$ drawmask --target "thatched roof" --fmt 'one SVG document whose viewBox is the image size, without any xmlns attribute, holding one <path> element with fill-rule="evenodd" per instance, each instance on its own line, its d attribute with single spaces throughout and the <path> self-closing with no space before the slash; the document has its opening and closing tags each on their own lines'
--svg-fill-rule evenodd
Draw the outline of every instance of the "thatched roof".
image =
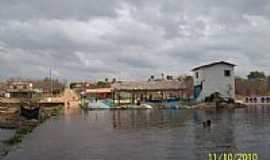
<svg viewBox="0 0 270 160">
<path fill-rule="evenodd" d="M 112 92 L 112 88 L 98 88 L 94 89 L 86 89 L 86 91 L 84 92 L 89 93 L 111 93 Z"/>
<path fill-rule="evenodd" d="M 120 82 L 112 84 L 112 88 L 116 91 L 155 91 L 172 90 L 180 90 L 185 89 L 185 87 L 183 83 L 179 81 L 175 80 L 163 80 L 161 81 L 136 81 L 124 82 Z"/>
</svg>

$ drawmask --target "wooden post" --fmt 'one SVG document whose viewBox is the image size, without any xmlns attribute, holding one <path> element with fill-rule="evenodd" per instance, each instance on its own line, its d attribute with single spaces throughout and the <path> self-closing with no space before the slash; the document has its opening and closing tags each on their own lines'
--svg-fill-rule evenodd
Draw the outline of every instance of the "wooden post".
<svg viewBox="0 0 270 160">
<path fill-rule="evenodd" d="M 180 89 L 180 96 L 182 100 L 183 98 L 183 91 L 184 90 Z"/>
<path fill-rule="evenodd" d="M 132 104 L 135 104 L 135 96 L 133 92 L 132 95 Z"/>
<path fill-rule="evenodd" d="M 113 104 L 115 104 L 115 91 L 112 91 L 112 96 Z"/>
<path fill-rule="evenodd" d="M 120 107 L 120 101 L 121 97 L 120 96 L 121 92 L 119 92 L 118 95 L 118 104 Z"/>
</svg>

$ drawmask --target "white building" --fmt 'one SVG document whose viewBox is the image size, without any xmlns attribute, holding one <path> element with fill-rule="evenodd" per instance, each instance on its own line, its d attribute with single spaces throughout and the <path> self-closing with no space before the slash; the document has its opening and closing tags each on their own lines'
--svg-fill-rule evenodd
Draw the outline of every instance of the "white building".
<svg viewBox="0 0 270 160">
<path fill-rule="evenodd" d="M 235 78 L 234 69 L 235 65 L 227 62 L 222 61 L 220 62 L 216 62 L 209 64 L 197 67 L 192 70 L 194 73 L 194 99 L 196 99 L 196 101 L 203 101 L 206 97 L 211 95 L 213 93 L 218 92 L 225 98 L 235 98 Z"/>
</svg>

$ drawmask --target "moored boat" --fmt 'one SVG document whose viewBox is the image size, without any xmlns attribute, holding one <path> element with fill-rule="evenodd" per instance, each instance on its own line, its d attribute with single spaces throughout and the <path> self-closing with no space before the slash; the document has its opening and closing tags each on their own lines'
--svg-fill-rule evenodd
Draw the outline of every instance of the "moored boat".
<svg viewBox="0 0 270 160">
<path fill-rule="evenodd" d="M 151 105 L 147 104 L 141 104 L 140 107 L 146 109 L 153 109 L 153 107 Z"/>
<path fill-rule="evenodd" d="M 110 100 L 90 100 L 87 104 L 87 109 L 91 110 L 106 109 L 111 109 L 113 104 L 112 103 Z"/>
<path fill-rule="evenodd" d="M 173 109 L 179 109 L 181 108 L 180 103 L 180 99 L 176 98 L 175 99 L 159 100 L 151 100 L 145 101 L 145 103 L 150 105 L 152 106 L 163 106 L 159 108 Z M 158 108 L 160 107 L 156 107 Z"/>
<path fill-rule="evenodd" d="M 39 115 L 40 107 L 24 106 L 20 106 L 21 112 L 21 116 L 22 116 L 28 119 L 38 119 L 39 117 Z"/>
</svg>

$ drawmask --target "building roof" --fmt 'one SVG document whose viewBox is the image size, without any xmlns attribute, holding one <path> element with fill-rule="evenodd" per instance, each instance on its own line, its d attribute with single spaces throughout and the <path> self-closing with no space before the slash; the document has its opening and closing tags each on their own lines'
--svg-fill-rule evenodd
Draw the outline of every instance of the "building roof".
<svg viewBox="0 0 270 160">
<path fill-rule="evenodd" d="M 98 88 L 94 89 L 86 89 L 86 91 L 84 92 L 89 93 L 111 93 L 112 92 L 112 88 Z"/>
<path fill-rule="evenodd" d="M 25 92 L 23 93 L 30 92 L 36 92 L 36 90 L 28 88 L 16 89 L 12 89 L 10 88 L 6 90 L 6 91 L 10 93 L 14 92 L 12 93 L 18 92 L 16 93 L 21 92 Z"/>
<path fill-rule="evenodd" d="M 112 88 L 117 91 L 154 91 L 171 90 L 180 90 L 185 88 L 184 84 L 182 82 L 175 80 L 163 80 L 161 81 L 135 81 L 116 83 L 112 84 Z"/>
<path fill-rule="evenodd" d="M 208 64 L 196 67 L 191 70 L 194 71 L 204 68 L 206 68 L 221 64 L 228 65 L 233 67 L 237 65 L 228 62 L 222 61 L 218 61 L 220 62 L 215 62 Z"/>
</svg>

